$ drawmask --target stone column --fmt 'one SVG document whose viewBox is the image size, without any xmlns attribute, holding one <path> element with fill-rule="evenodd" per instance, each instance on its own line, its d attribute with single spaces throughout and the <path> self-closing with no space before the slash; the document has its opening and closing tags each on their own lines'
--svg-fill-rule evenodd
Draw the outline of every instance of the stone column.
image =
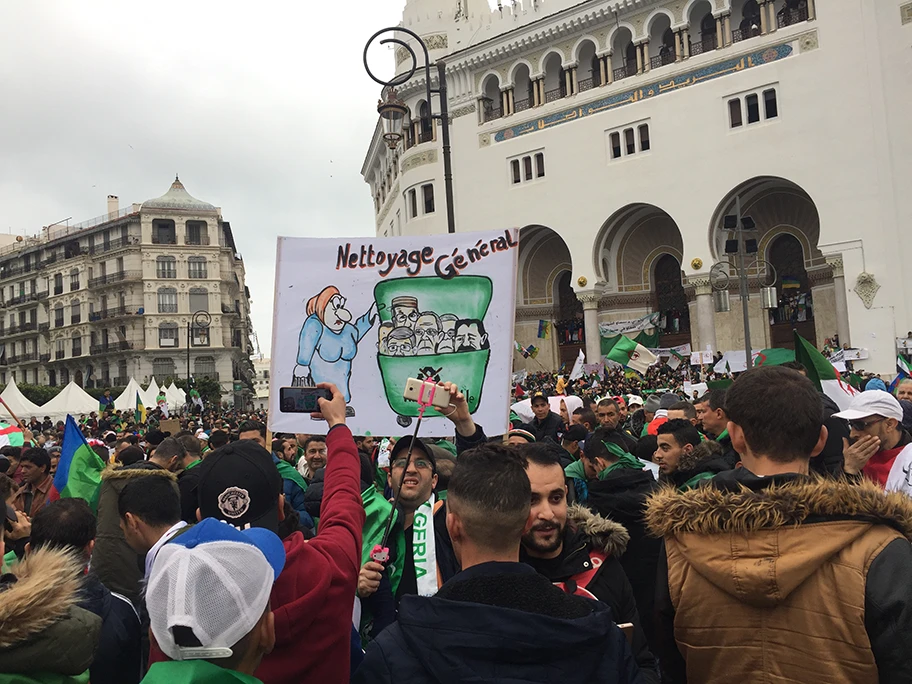
<svg viewBox="0 0 912 684">
<path fill-rule="evenodd" d="M 649 49 L 649 42 L 647 39 L 641 46 L 643 53 L 643 72 L 648 73 L 651 68 L 651 63 Z"/>
<path fill-rule="evenodd" d="M 675 61 L 679 62 L 683 59 L 682 46 L 682 35 L 680 31 L 674 33 L 675 39 Z"/>
<path fill-rule="evenodd" d="M 572 87 L 571 94 L 575 95 L 579 93 L 578 70 L 578 66 L 571 67 L 571 83 Z"/>
<path fill-rule="evenodd" d="M 762 1 L 759 3 L 760 15 L 760 23 L 761 35 L 766 35 L 769 31 L 768 7 L 766 1 Z"/>
<path fill-rule="evenodd" d="M 732 42 L 731 13 L 724 15 L 724 30 L 725 46 L 730 46 Z"/>
<path fill-rule="evenodd" d="M 835 303 L 837 323 L 837 332 L 839 336 L 840 344 L 850 343 L 850 332 L 848 312 L 847 295 L 843 264 L 843 260 L 841 256 L 826 256 L 827 264 L 831 266 L 833 270 L 833 277 L 835 292 Z"/>
<path fill-rule="evenodd" d="M 685 27 L 682 32 L 682 37 L 684 57 L 686 59 L 690 58 L 690 45 L 689 28 Z"/>
<path fill-rule="evenodd" d="M 614 81 L 612 60 L 613 52 L 609 52 L 605 59 L 606 74 L 607 78 L 606 83 L 609 85 L 613 83 Z"/>
<path fill-rule="evenodd" d="M 478 98 L 477 103 L 477 109 L 478 121 L 479 125 L 484 124 L 484 98 Z"/>
<path fill-rule="evenodd" d="M 601 356 L 600 336 L 598 322 L 598 304 L 600 296 L 597 292 L 591 291 L 585 291 L 587 292 L 577 293 L 577 297 L 583 305 L 584 315 L 584 326 L 586 342 L 586 363 L 597 363 Z"/>
<path fill-rule="evenodd" d="M 807 4 L 808 14 L 808 20 L 811 21 L 816 19 L 816 13 L 815 0 L 808 0 Z"/>
<path fill-rule="evenodd" d="M 572 69 L 568 69 L 564 71 L 565 89 L 565 96 L 573 95 L 572 84 Z"/>
<path fill-rule="evenodd" d="M 643 71 L 643 60 L 642 43 L 635 45 L 636 58 L 637 60 L 637 73 L 642 75 Z"/>
<path fill-rule="evenodd" d="M 776 32 L 778 27 L 778 20 L 776 12 L 775 3 L 770 1 L 767 6 L 769 11 L 769 32 L 772 33 Z"/>
<path fill-rule="evenodd" d="M 606 72 L 606 57 L 599 57 L 599 63 L 600 77 L 599 86 L 605 86 L 608 82 Z"/>
<path fill-rule="evenodd" d="M 717 350 L 715 323 L 715 315 L 712 294 L 712 288 L 708 276 L 697 276 L 688 278 L 690 285 L 694 286 L 695 296 L 696 326 L 699 339 L 699 348 L 705 350 L 709 345 L 713 351 Z"/>
<path fill-rule="evenodd" d="M 717 49 L 721 49 L 724 45 L 723 32 L 723 16 L 716 17 L 716 29 L 717 45 Z"/>
</svg>

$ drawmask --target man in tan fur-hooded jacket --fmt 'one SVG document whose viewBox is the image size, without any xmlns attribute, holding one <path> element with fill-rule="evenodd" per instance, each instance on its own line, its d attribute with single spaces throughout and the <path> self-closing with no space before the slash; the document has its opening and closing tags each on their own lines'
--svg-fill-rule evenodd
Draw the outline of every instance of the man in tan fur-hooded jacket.
<svg viewBox="0 0 912 684">
<path fill-rule="evenodd" d="M 14 566 L 13 571 L 0 577 L 0 684 L 53 682 L 59 684 L 74 682 L 89 669 L 98 646 L 102 623 L 101 617 L 77 606 L 79 598 L 81 564 L 73 555 L 59 549 L 40 549 L 31 554 L 22 562 Z M 0 533 L 0 555 L 3 549 L 3 541 Z"/>
<path fill-rule="evenodd" d="M 809 460 L 821 452 L 827 439 L 820 396 L 813 384 L 795 371 L 778 367 L 761 367 L 742 374 L 727 392 L 726 405 L 733 447 L 741 454 L 743 467 L 722 473 L 689 491 L 678 492 L 669 487 L 651 496 L 646 519 L 652 533 L 665 539 L 657 590 L 659 654 L 667 681 L 709 684 L 725 682 L 835 682 L 853 684 L 912 682 L 912 584 L 907 580 L 912 566 L 912 500 L 900 493 L 885 493 L 873 483 L 854 484 L 809 476 Z"/>
</svg>

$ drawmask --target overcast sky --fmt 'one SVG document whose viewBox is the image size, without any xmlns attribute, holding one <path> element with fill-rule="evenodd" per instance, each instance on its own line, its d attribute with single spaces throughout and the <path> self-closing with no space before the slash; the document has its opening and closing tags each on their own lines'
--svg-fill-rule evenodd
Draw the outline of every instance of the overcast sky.
<svg viewBox="0 0 912 684">
<path fill-rule="evenodd" d="M 373 235 L 373 202 L 359 173 L 375 123 L 379 88 L 366 75 L 361 62 L 363 45 L 375 30 L 400 22 L 404 0 L 337 0 L 330 2 L 149 1 L 45 0 L 38 2 L 0 1 L 0 231 L 36 235 L 41 227 L 71 216 L 74 224 L 106 213 L 106 195 L 119 195 L 121 206 L 163 195 L 177 172 L 191 195 L 221 207 L 244 258 L 252 301 L 252 318 L 262 351 L 268 355 L 271 333 L 276 236 Z"/>
</svg>

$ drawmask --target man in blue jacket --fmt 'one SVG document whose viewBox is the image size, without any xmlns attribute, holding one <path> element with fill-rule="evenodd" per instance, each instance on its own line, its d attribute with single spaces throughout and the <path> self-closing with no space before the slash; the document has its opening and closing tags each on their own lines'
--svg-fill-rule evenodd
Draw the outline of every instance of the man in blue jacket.
<svg viewBox="0 0 912 684">
<path fill-rule="evenodd" d="M 431 597 L 403 596 L 397 621 L 369 645 L 363 664 L 352 678 L 355 684 L 375 684 L 379 682 L 502 681 L 587 683 L 592 682 L 639 683 L 640 675 L 625 638 L 613 621 L 610 609 L 600 603 L 565 593 L 529 566 L 519 562 L 520 539 L 530 519 L 531 489 L 523 457 L 505 446 L 488 444 L 460 454 L 448 491 L 447 527 L 462 570 Z"/>
</svg>

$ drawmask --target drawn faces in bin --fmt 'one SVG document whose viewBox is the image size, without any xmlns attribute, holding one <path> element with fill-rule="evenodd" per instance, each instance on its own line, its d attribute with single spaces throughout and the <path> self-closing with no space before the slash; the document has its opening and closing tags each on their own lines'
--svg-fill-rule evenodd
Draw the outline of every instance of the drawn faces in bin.
<svg viewBox="0 0 912 684">
<path fill-rule="evenodd" d="M 441 354 L 484 350 L 489 348 L 488 336 L 480 319 L 460 319 L 456 314 L 420 310 L 418 298 L 410 296 L 398 296 L 393 299 L 390 306 L 392 320 L 379 326 L 378 337 L 378 354 L 386 356 L 427 356 Z"/>
</svg>

